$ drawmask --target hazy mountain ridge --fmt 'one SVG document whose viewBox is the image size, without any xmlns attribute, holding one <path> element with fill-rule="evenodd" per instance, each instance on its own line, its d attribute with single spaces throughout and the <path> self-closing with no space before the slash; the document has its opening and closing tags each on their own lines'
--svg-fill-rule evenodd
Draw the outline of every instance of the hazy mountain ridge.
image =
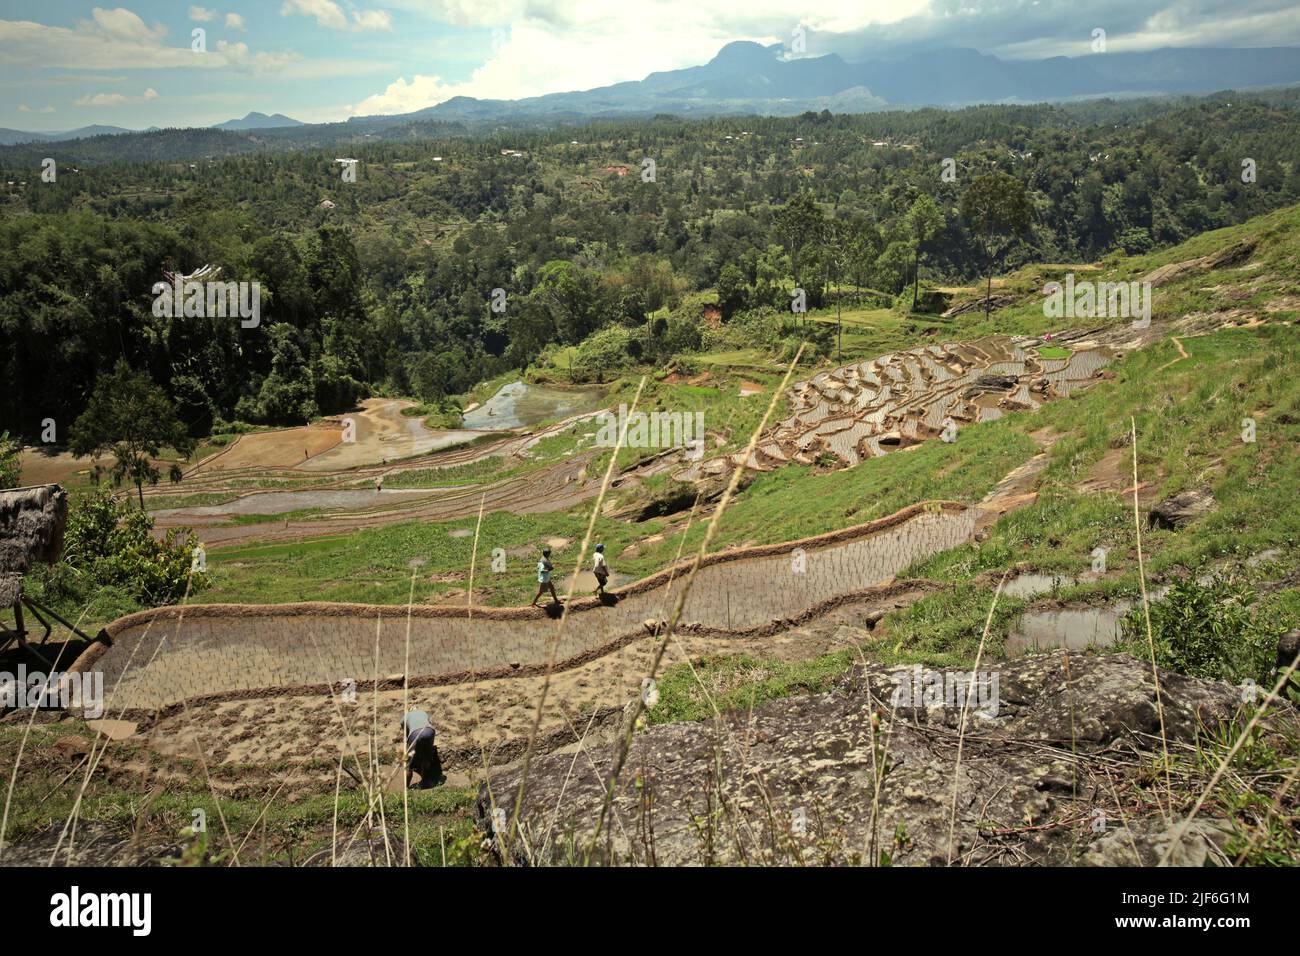
<svg viewBox="0 0 1300 956">
<path fill-rule="evenodd" d="M 1167 48 L 1137 53 L 1104 53 L 1033 60 L 1006 60 L 963 47 L 850 62 L 835 54 L 789 59 L 781 46 L 739 41 L 726 44 L 708 63 L 602 87 L 507 100 L 459 96 L 411 113 L 355 116 L 338 123 L 308 124 L 282 114 L 251 113 L 204 129 L 259 136 L 256 143 L 215 143 L 218 153 L 264 148 L 279 139 L 281 147 L 311 141 L 319 144 L 416 124 L 448 124 L 448 129 L 493 124 L 551 124 L 663 114 L 690 116 L 763 115 L 788 116 L 810 111 L 863 112 L 924 107 L 957 107 L 979 104 L 1046 102 L 1121 95 L 1188 94 L 1300 84 L 1300 48 Z M 0 147 L 134 132 L 120 127 L 91 126 L 63 133 L 32 133 L 0 128 Z"/>
<path fill-rule="evenodd" d="M 156 126 L 135 130 L 118 126 L 96 124 L 59 132 L 42 132 L 24 131 L 0 127 L 0 146 L 40 142 L 60 142 L 97 136 L 159 132 L 160 128 Z M 241 131 L 265 129 L 279 129 L 309 125 L 280 113 L 268 114 L 252 111 L 241 118 L 228 120 L 205 128 L 232 131 Z"/>
<path fill-rule="evenodd" d="M 388 120 L 427 118 L 456 119 L 553 115 L 566 112 L 589 116 L 612 112 L 753 112 L 788 115 L 817 107 L 817 102 L 851 90 L 868 91 L 877 108 L 968 105 L 979 103 L 1040 101 L 1126 93 L 1186 93 L 1300 83 L 1300 48 L 1235 49 L 1168 48 L 1141 53 L 1111 53 L 1032 60 L 1006 60 L 970 49 L 946 49 L 850 63 L 838 55 L 785 59 L 780 47 L 740 41 L 727 44 L 707 65 L 650 74 L 645 79 L 587 90 L 551 94 L 508 101 L 457 97 L 430 108 Z"/>
<path fill-rule="evenodd" d="M 255 111 L 250 111 L 241 119 L 233 119 L 214 124 L 212 128 L 226 130 L 241 130 L 292 127 L 307 125 L 302 122 L 280 113 L 275 113 L 270 115 Z"/>
<path fill-rule="evenodd" d="M 90 125 L 67 131 L 51 132 L 43 133 L 22 131 L 0 127 L 0 145 L 11 145 L 34 142 L 58 142 L 104 135 L 114 135 L 137 132 L 143 132 L 116 126 L 100 125 Z"/>
</svg>

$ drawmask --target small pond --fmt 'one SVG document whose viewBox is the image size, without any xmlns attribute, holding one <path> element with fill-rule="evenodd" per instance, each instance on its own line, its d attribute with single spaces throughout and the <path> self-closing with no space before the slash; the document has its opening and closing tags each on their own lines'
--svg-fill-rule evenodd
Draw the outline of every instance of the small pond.
<svg viewBox="0 0 1300 956">
<path fill-rule="evenodd" d="M 463 427 L 467 429 L 496 430 L 524 427 L 549 419 L 566 417 L 594 405 L 605 392 L 603 388 L 560 389 L 517 381 L 504 386 L 482 405 L 463 415 Z"/>
</svg>

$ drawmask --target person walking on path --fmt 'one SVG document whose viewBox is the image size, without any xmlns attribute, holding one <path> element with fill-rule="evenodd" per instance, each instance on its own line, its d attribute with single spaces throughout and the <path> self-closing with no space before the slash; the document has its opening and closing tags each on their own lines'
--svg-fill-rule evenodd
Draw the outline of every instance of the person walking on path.
<svg viewBox="0 0 1300 956">
<path fill-rule="evenodd" d="M 593 574 L 597 582 L 597 588 L 596 593 L 598 597 L 604 597 L 605 589 L 609 576 L 609 567 L 605 556 L 603 543 L 597 543 L 593 558 Z"/>
<path fill-rule="evenodd" d="M 550 560 L 551 550 L 548 546 L 542 550 L 542 556 L 537 565 L 537 578 L 539 586 L 537 593 L 532 602 L 532 607 L 536 607 L 543 593 L 549 590 L 553 603 L 558 606 L 562 603 L 558 597 L 551 576 L 554 567 Z"/>
</svg>

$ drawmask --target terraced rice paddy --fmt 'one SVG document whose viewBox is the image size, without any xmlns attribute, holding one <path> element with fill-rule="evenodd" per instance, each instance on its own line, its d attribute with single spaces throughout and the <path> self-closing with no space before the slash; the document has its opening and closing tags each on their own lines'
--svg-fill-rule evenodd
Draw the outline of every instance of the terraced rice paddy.
<svg viewBox="0 0 1300 956">
<path fill-rule="evenodd" d="M 534 672 L 545 665 L 554 641 L 556 660 L 566 667 L 607 653 L 646 633 L 643 622 L 667 618 L 680 590 L 683 568 L 668 569 L 623 590 L 621 600 L 606 607 L 592 599 L 576 602 L 567 622 L 557 622 L 539 609 L 434 607 L 408 608 L 355 605 L 205 605 L 132 615 L 109 626 L 113 646 L 94 645 L 77 664 L 102 670 L 110 710 L 147 711 L 211 695 L 275 695 L 291 688 L 407 672 L 411 678 L 453 683 L 479 676 Z M 976 510 L 954 506 L 937 510 L 915 508 L 869 525 L 817 539 L 717 556 L 698 571 L 681 617 L 682 622 L 711 631 L 741 633 L 762 629 L 889 580 L 913 562 L 966 541 L 975 528 Z"/>
<path fill-rule="evenodd" d="M 792 387 L 793 414 L 764 434 L 746 466 L 764 472 L 791 461 L 807 464 L 824 463 L 828 455 L 838 466 L 851 467 L 867 459 L 953 431 L 963 425 L 989 421 L 1016 410 L 1030 409 L 1090 384 L 1114 353 L 1098 345 L 1070 352 L 1067 358 L 1042 359 L 1035 350 L 1038 340 L 993 336 L 967 343 L 925 346 L 822 372 Z M 675 473 L 683 481 L 723 474 L 742 462 L 740 453 L 704 461 Z"/>
</svg>

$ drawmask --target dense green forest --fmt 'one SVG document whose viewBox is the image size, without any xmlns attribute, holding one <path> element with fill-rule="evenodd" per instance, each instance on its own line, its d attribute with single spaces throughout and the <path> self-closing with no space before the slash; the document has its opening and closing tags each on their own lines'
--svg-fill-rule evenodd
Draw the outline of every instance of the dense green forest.
<svg viewBox="0 0 1300 956">
<path fill-rule="evenodd" d="M 838 294 L 900 295 L 916 281 L 960 284 L 1027 261 L 1067 263 L 1148 251 L 1300 200 L 1300 98 L 1232 94 L 1191 101 L 1135 101 L 781 118 L 655 119 L 459 135 L 358 137 L 327 146 L 266 138 L 259 150 L 205 150 L 211 138 L 171 132 L 147 134 L 153 160 L 114 158 L 124 137 L 0 149 L 5 191 L 0 197 L 0 344 L 6 388 L 0 391 L 0 428 L 34 440 L 50 417 L 60 424 L 60 441 L 89 404 L 96 381 L 122 359 L 163 387 L 192 436 L 235 422 L 290 423 L 341 410 L 373 389 L 438 402 L 488 377 L 537 362 L 555 344 L 624 354 L 629 361 L 655 362 L 698 344 L 701 302 L 717 300 L 725 317 L 788 311 L 792 289 L 803 288 L 814 309 Z M 222 267 L 221 279 L 260 283 L 261 324 L 245 329 L 235 318 L 157 317 L 152 289 L 167 271 L 189 273 L 206 264 Z M 1028 221 L 995 249 L 973 232 L 967 187 L 994 172 L 1013 178 L 1027 200 Z M 58 161 L 56 181 L 41 181 L 43 156 Z M 344 181 L 341 157 L 357 159 L 355 183 Z M 1254 181 L 1243 179 L 1244 161 L 1254 160 Z"/>
</svg>

